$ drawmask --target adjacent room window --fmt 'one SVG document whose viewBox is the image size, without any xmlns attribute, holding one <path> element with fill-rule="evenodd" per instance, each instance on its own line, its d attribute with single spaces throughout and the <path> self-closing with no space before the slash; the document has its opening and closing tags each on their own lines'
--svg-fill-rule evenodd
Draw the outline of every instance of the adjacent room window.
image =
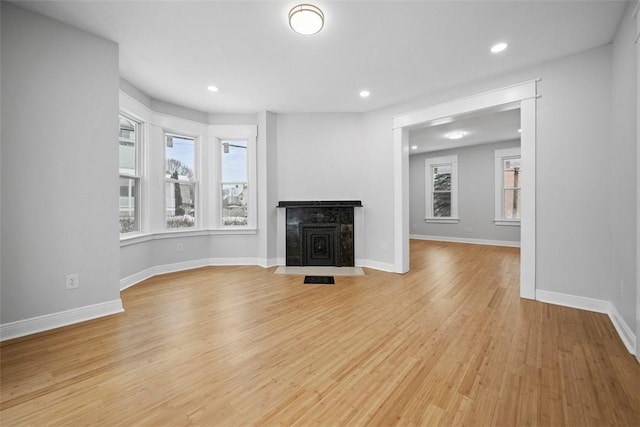
<svg viewBox="0 0 640 427">
<path fill-rule="evenodd" d="M 459 221 L 458 216 L 458 155 L 430 158 L 425 159 L 426 189 L 426 211 L 425 222 L 456 223 Z"/>
<path fill-rule="evenodd" d="M 248 145 L 246 140 L 221 140 L 221 178 L 220 182 L 221 188 L 221 193 L 222 218 L 221 222 L 223 226 L 248 226 L 249 189 L 248 176 Z"/>
<path fill-rule="evenodd" d="M 195 227 L 196 223 L 197 203 L 196 146 L 196 139 L 192 137 L 168 133 L 165 133 L 165 207 L 166 227 L 170 229 Z"/>
<path fill-rule="evenodd" d="M 124 115 L 120 115 L 119 120 L 119 180 L 120 184 L 119 205 L 119 211 L 120 233 L 123 234 L 136 232 L 140 232 L 140 186 L 139 161 L 141 126 L 140 123 Z"/>
<path fill-rule="evenodd" d="M 505 149 L 495 151 L 495 216 L 494 223 L 497 225 L 519 225 L 521 214 L 521 158 L 520 147 Z"/>
</svg>

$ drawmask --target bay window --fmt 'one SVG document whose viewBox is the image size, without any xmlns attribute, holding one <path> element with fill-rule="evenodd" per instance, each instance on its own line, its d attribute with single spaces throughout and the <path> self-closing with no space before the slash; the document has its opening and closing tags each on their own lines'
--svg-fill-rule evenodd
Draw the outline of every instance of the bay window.
<svg viewBox="0 0 640 427">
<path fill-rule="evenodd" d="M 188 136 L 165 133 L 165 222 L 168 229 L 195 227 L 196 223 L 197 202 L 196 153 L 196 139 Z"/>
<path fill-rule="evenodd" d="M 119 115 L 119 185 L 120 189 L 119 200 L 119 212 L 120 234 L 140 232 L 140 183 L 141 179 L 139 170 L 141 124 L 138 122 L 124 115 Z"/>
<path fill-rule="evenodd" d="M 244 226 L 248 225 L 248 209 L 249 195 L 248 170 L 247 166 L 248 162 L 247 141 L 243 140 L 221 140 L 221 162 L 220 166 L 221 170 L 220 193 L 222 198 L 221 203 L 222 208 L 221 219 L 222 226 Z"/>
</svg>

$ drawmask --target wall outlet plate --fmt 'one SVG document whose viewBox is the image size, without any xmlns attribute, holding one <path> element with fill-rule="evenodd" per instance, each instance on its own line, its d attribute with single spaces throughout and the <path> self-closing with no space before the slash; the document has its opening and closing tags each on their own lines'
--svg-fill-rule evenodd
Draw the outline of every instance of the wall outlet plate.
<svg viewBox="0 0 640 427">
<path fill-rule="evenodd" d="M 79 286 L 79 276 L 76 272 L 75 274 L 70 274 L 66 276 L 66 288 L 67 290 L 72 289 L 77 289 Z"/>
</svg>

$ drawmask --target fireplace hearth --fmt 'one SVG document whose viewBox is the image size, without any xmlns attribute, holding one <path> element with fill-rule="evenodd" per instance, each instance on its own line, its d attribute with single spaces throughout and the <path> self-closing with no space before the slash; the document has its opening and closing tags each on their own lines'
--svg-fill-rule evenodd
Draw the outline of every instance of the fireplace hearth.
<svg viewBox="0 0 640 427">
<path fill-rule="evenodd" d="M 354 247 L 354 207 L 362 207 L 361 201 L 280 201 L 278 207 L 286 209 L 286 266 L 355 266 Z"/>
</svg>

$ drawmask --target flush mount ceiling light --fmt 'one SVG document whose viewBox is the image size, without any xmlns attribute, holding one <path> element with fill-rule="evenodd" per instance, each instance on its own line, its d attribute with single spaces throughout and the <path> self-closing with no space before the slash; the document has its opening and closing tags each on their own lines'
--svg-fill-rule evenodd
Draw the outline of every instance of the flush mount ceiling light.
<svg viewBox="0 0 640 427">
<path fill-rule="evenodd" d="M 323 28 L 324 22 L 324 14 L 318 7 L 308 4 L 300 4 L 291 9 L 289 13 L 289 24 L 292 29 L 299 34 L 308 35 L 316 34 Z"/>
<path fill-rule="evenodd" d="M 218 87 L 214 86 L 210 85 L 212 86 L 208 86 L 207 89 L 212 92 L 217 92 L 219 91 Z"/>
<path fill-rule="evenodd" d="M 414 150 L 418 149 L 418 146 L 416 145 L 414 145 L 410 147 L 412 148 L 410 149 Z"/>
<path fill-rule="evenodd" d="M 446 138 L 453 140 L 455 140 L 463 138 L 466 134 L 466 132 L 462 131 L 454 131 L 456 132 L 451 132 L 445 135 Z"/>
<path fill-rule="evenodd" d="M 490 49 L 492 53 L 499 53 L 504 51 L 508 46 L 508 44 L 504 42 L 500 42 L 495 44 Z"/>
<path fill-rule="evenodd" d="M 363 90 L 359 92 L 359 96 L 363 98 L 369 97 L 370 96 L 370 92 L 367 90 Z"/>
</svg>

